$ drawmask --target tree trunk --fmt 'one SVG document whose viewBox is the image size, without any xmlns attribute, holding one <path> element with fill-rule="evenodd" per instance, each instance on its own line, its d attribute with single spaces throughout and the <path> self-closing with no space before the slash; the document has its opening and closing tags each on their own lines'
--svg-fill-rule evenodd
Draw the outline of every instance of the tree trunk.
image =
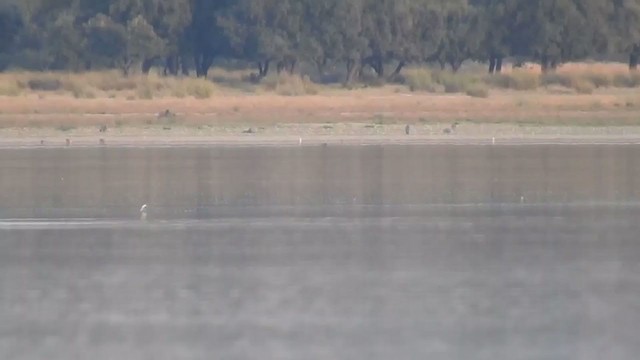
<svg viewBox="0 0 640 360">
<path fill-rule="evenodd" d="M 446 68 L 446 61 L 439 59 L 437 60 L 440 66 L 440 68 L 443 72 Z"/>
<path fill-rule="evenodd" d="M 345 81 L 346 84 L 351 84 L 357 72 L 357 64 L 355 60 L 350 59 L 346 61 L 347 71 L 347 73 Z"/>
<path fill-rule="evenodd" d="M 379 78 L 385 77 L 384 76 L 384 64 L 382 58 L 378 58 L 376 61 L 376 72 Z"/>
<path fill-rule="evenodd" d="M 392 74 L 391 74 L 390 78 L 394 78 L 400 75 L 401 70 L 403 69 L 406 64 L 406 62 L 402 60 L 401 60 L 396 67 Z"/>
<path fill-rule="evenodd" d="M 384 76 L 384 67 L 383 62 L 381 57 L 373 57 L 369 59 L 368 59 L 367 63 L 368 63 L 377 75 L 380 78 Z"/>
<path fill-rule="evenodd" d="M 297 65 L 297 61 L 296 59 L 292 59 L 289 63 L 288 70 L 289 73 L 293 75 L 295 71 Z"/>
<path fill-rule="evenodd" d="M 148 75 L 153 65 L 153 63 L 155 59 L 144 59 L 142 63 L 142 70 L 143 74 Z"/>
<path fill-rule="evenodd" d="M 129 58 L 125 58 L 122 62 L 121 67 L 122 72 L 124 77 L 128 77 L 130 74 L 131 67 L 133 63 Z"/>
<path fill-rule="evenodd" d="M 206 54 L 194 55 L 194 60 L 196 71 L 196 76 L 200 78 L 207 78 L 209 69 L 213 63 L 214 56 Z"/>
<path fill-rule="evenodd" d="M 178 57 L 175 55 L 170 55 L 166 57 L 165 62 L 164 75 L 167 76 L 169 75 L 176 76 L 178 75 Z"/>
<path fill-rule="evenodd" d="M 379 78 L 384 76 L 384 67 L 383 62 L 381 57 L 376 56 L 372 56 L 363 60 L 363 64 L 366 65 L 370 66 Z"/>
<path fill-rule="evenodd" d="M 326 57 L 322 58 L 324 59 L 315 62 L 318 73 L 322 78 L 325 74 L 325 72 L 328 61 Z"/>
<path fill-rule="evenodd" d="M 639 58 L 638 53 L 634 52 L 632 52 L 629 56 L 629 70 L 632 71 L 636 71 L 638 68 Z"/>
<path fill-rule="evenodd" d="M 540 60 L 541 69 L 542 73 L 548 73 L 550 68 L 550 63 L 547 57 L 546 56 L 542 56 Z"/>
<path fill-rule="evenodd" d="M 502 69 L 503 62 L 503 58 L 501 57 L 497 57 L 496 59 L 495 72 L 497 73 L 501 73 Z"/>
<path fill-rule="evenodd" d="M 360 66 L 356 65 L 357 71 L 356 73 L 357 79 L 361 81 L 363 79 L 363 75 L 364 69 L 365 68 L 363 64 L 359 64 L 359 65 Z"/>
<path fill-rule="evenodd" d="M 494 74 L 496 70 L 496 64 L 497 66 L 496 58 L 492 56 L 489 59 L 489 74 Z"/>
<path fill-rule="evenodd" d="M 180 57 L 180 66 L 182 75 L 188 77 L 190 74 L 190 70 L 186 60 L 185 57 L 181 56 Z"/>
<path fill-rule="evenodd" d="M 258 62 L 259 77 L 263 78 L 264 77 L 268 75 L 270 63 L 270 60 L 266 60 L 263 62 Z"/>
<path fill-rule="evenodd" d="M 449 63 L 451 67 L 453 72 L 456 73 L 458 72 L 462 65 L 463 61 L 457 60 L 450 60 Z"/>
</svg>

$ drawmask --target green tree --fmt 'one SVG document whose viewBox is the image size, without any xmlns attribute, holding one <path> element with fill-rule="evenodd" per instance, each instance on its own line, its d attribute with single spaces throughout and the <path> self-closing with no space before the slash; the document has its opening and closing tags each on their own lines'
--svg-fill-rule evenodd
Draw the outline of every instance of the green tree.
<svg viewBox="0 0 640 360">
<path fill-rule="evenodd" d="M 130 74 L 132 66 L 150 58 L 156 57 L 164 53 L 164 41 L 156 35 L 153 29 L 141 15 L 131 20 L 126 26 L 117 23 L 104 14 L 99 14 L 87 22 L 86 27 L 87 47 L 92 55 L 95 62 L 103 64 L 111 64 L 121 69 L 125 77 Z"/>
<path fill-rule="evenodd" d="M 111 67 L 116 66 L 117 60 L 125 54 L 127 46 L 127 31 L 126 27 L 113 21 L 111 18 L 103 14 L 99 14 L 87 21 L 84 27 L 87 44 L 87 54 L 93 66 L 106 67 Z M 128 74 L 129 68 L 123 70 L 124 74 Z"/>
<path fill-rule="evenodd" d="M 370 50 L 368 42 L 364 32 L 365 25 L 364 21 L 365 0 L 351 0 L 349 1 L 341 1 L 335 4 L 334 18 L 332 19 L 335 39 L 335 43 L 338 47 L 334 55 L 336 60 L 343 61 L 346 65 L 346 83 L 352 82 L 361 69 L 363 59 L 370 54 Z"/>
<path fill-rule="evenodd" d="M 224 30 L 234 55 L 258 64 L 258 74 L 261 78 L 267 75 L 272 63 L 282 63 L 298 57 L 300 46 L 298 34 L 300 30 L 300 20 L 301 14 L 298 0 L 240 0 L 220 14 L 218 21 Z"/>
<path fill-rule="evenodd" d="M 602 37 L 608 41 L 612 50 L 628 54 L 629 58 L 629 66 L 630 70 L 637 70 L 640 57 L 640 0 L 614 0 L 612 9 L 611 10 L 610 25 L 607 27 L 611 29 L 608 35 Z"/>
<path fill-rule="evenodd" d="M 191 0 L 113 0 L 110 6 L 109 11 L 111 18 L 118 23 L 130 26 L 142 26 L 143 22 L 134 19 L 143 19 L 145 24 L 150 25 L 155 35 L 164 41 L 163 53 L 155 55 L 151 58 L 145 59 L 143 69 L 146 73 L 153 60 L 159 57 L 165 57 L 165 70 L 167 74 L 177 75 L 180 63 L 181 42 L 184 41 L 186 31 L 191 22 Z M 136 31 L 142 31 L 141 35 L 153 37 L 146 29 L 141 28 Z"/>
<path fill-rule="evenodd" d="M 429 59 L 437 61 L 443 69 L 448 64 L 454 72 L 457 72 L 465 61 L 477 56 L 481 49 L 486 30 L 481 18 L 481 12 L 464 2 L 452 2 L 445 8 L 444 19 L 444 33 L 437 50 Z"/>
<path fill-rule="evenodd" d="M 446 34 L 446 11 L 443 0 L 405 0 L 395 2 L 390 13 L 391 19 L 391 32 L 393 40 L 390 47 L 391 57 L 397 61 L 397 65 L 391 77 L 396 76 L 407 63 L 423 61 L 428 58 L 433 57 L 436 53 Z"/>
<path fill-rule="evenodd" d="M 84 69 L 85 63 L 83 58 L 85 51 L 85 40 L 81 31 L 76 24 L 76 19 L 75 14 L 71 11 L 64 11 L 59 13 L 56 19 L 45 27 L 45 35 L 47 51 L 51 59 L 50 67 L 57 70 L 68 69 L 79 71 Z"/>
<path fill-rule="evenodd" d="M 22 15 L 18 7 L 13 4 L 0 4 L 0 55 L 12 49 L 21 30 L 24 24 L 23 23 Z M 4 68 L 5 62 L 0 60 L 0 71 Z"/>
<path fill-rule="evenodd" d="M 546 0 L 544 1 L 526 2 L 522 4 L 523 27 L 520 36 L 532 58 L 540 62 L 543 71 L 553 70 L 563 62 L 584 58 L 592 53 L 596 33 L 591 24 L 600 22 L 595 17 L 600 14 L 592 14 L 585 10 L 585 1 L 577 0 Z"/>
<path fill-rule="evenodd" d="M 154 58 L 168 53 L 166 49 L 168 45 L 166 40 L 157 35 L 153 27 L 147 22 L 145 18 L 141 16 L 137 17 L 129 21 L 127 25 L 127 45 L 125 55 L 122 59 L 123 70 L 126 65 L 142 62 L 146 59 Z"/>
<path fill-rule="evenodd" d="M 344 63 L 346 67 L 346 83 L 351 82 L 360 69 L 364 58 L 368 52 L 368 43 L 364 33 L 363 20 L 365 0 L 305 0 L 302 18 L 300 48 L 304 58 L 314 63 L 321 74 L 328 63 Z"/>
<path fill-rule="evenodd" d="M 192 20 L 185 33 L 185 47 L 182 48 L 193 57 L 197 77 L 206 77 L 211 66 L 215 58 L 229 54 L 229 45 L 223 29 L 219 24 L 218 19 L 219 15 L 232 4 L 233 0 L 219 0 L 215 1 L 205 0 L 192 0 L 191 7 L 192 13 L 191 18 Z"/>
<path fill-rule="evenodd" d="M 479 18 L 479 32 L 482 37 L 481 44 L 476 55 L 477 59 L 488 59 L 489 63 L 489 73 L 501 72 L 502 68 L 503 59 L 508 56 L 519 56 L 517 57 L 529 56 L 526 46 L 526 42 L 522 35 L 526 30 L 522 25 L 523 13 L 521 0 L 474 0 L 470 2 L 474 6 Z"/>
</svg>

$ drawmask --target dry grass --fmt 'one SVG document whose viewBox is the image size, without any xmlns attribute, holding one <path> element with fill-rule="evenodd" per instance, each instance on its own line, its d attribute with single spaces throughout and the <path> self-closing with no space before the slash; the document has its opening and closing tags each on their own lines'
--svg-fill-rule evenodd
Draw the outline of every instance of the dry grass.
<svg viewBox="0 0 640 360">
<path fill-rule="evenodd" d="M 543 74 L 538 66 L 527 65 L 524 69 L 510 69 L 501 74 L 488 76 L 485 80 L 490 86 L 523 91 L 536 90 L 539 86 L 543 86 L 549 91 L 556 91 L 558 87 L 566 88 L 578 94 L 592 94 L 596 89 L 619 88 L 633 88 L 640 87 L 640 72 L 630 72 L 625 64 L 619 63 L 570 63 L 560 66 L 556 71 Z"/>
<path fill-rule="evenodd" d="M 401 80 L 412 92 L 424 91 L 434 93 L 440 93 L 442 92 L 451 94 L 458 93 L 465 93 L 469 91 L 474 92 L 482 81 L 482 77 L 477 74 L 469 73 L 453 73 L 449 71 L 434 71 L 424 68 L 410 68 L 405 70 Z"/>
<path fill-rule="evenodd" d="M 594 89 L 611 87 L 622 88 L 634 88 L 640 86 L 640 74 L 634 72 L 630 72 L 625 64 L 617 63 L 569 63 L 559 67 L 555 73 L 542 75 L 544 84 L 559 84 L 568 88 L 573 88 L 576 92 L 590 94 Z"/>
<path fill-rule="evenodd" d="M 250 72 L 213 69 L 211 77 L 215 81 L 190 78 L 170 78 L 157 75 L 124 77 L 115 71 L 79 74 L 43 73 L 0 73 L 0 127 L 32 127 L 43 126 L 73 129 L 104 124 L 111 126 L 152 126 L 157 124 L 157 114 L 166 109 L 178 114 L 178 123 L 185 125 L 203 125 L 223 123 L 267 123 L 330 122 L 334 123 L 366 121 L 379 117 L 384 118 L 384 124 L 399 122 L 410 123 L 424 119 L 428 122 L 466 119 L 481 122 L 529 122 L 545 124 L 568 122 L 605 124 L 609 122 L 640 123 L 640 98 L 635 87 L 640 85 L 640 75 L 628 72 L 623 65 L 572 64 L 560 67 L 556 73 L 542 75 L 534 69 L 516 69 L 497 76 L 490 76 L 477 72 L 455 74 L 421 68 L 408 68 L 403 74 L 402 84 L 363 88 L 353 90 L 315 84 L 307 78 L 294 75 L 273 75 L 258 82 L 247 82 Z"/>
<path fill-rule="evenodd" d="M 276 74 L 268 76 L 260 81 L 262 88 L 268 91 L 274 92 L 279 95 L 286 96 L 314 95 L 318 93 L 318 86 L 311 81 L 308 76 L 291 75 L 286 73 Z"/>
<path fill-rule="evenodd" d="M 496 87 L 507 89 L 520 90 L 518 91 L 536 90 L 540 84 L 540 75 L 532 71 L 523 69 L 516 69 L 506 73 L 491 75 L 486 77 L 485 81 L 489 84 Z"/>
<path fill-rule="evenodd" d="M 401 78 L 401 82 L 408 86 L 409 90 L 413 92 L 421 91 L 432 92 L 438 92 L 437 88 L 432 76 L 432 72 L 428 69 L 422 68 L 409 68 L 404 71 Z"/>
<path fill-rule="evenodd" d="M 164 77 L 155 73 L 125 77 L 116 71 L 107 71 L 80 73 L 40 73 L 18 72 L 0 74 L 0 96 L 19 96 L 33 93 L 48 96 L 53 93 L 70 95 L 78 99 L 117 98 L 150 100 L 160 98 L 186 98 L 207 99 L 214 95 L 246 93 L 273 93 L 284 96 L 301 96 L 333 91 L 333 86 L 315 84 L 306 76 L 283 74 L 279 75 L 273 74 L 259 81 L 251 70 L 227 70 L 213 67 L 208 80 L 189 77 Z M 518 91 L 535 91 L 542 85 L 547 90 L 562 87 L 579 94 L 589 94 L 597 89 L 616 88 L 640 88 L 640 73 L 629 72 L 624 64 L 612 63 L 574 63 L 561 66 L 553 73 L 541 74 L 538 67 L 529 65 L 525 68 L 517 69 L 508 68 L 501 74 L 488 76 L 479 68 L 455 74 L 448 71 L 435 71 L 425 67 L 411 67 L 404 70 L 399 82 L 413 92 L 463 94 L 475 90 L 482 84 L 491 89 L 506 89 Z M 383 82 L 370 83 L 366 87 L 388 88 Z M 363 87 L 355 86 L 354 89 L 361 91 Z"/>
<path fill-rule="evenodd" d="M 487 86 L 483 84 L 473 84 L 475 85 L 471 85 L 466 89 L 465 93 L 469 96 L 479 98 L 488 98 L 489 96 L 489 90 Z"/>
<path fill-rule="evenodd" d="M 7 80 L 9 81 L 4 81 L 0 82 L 0 96 L 4 96 L 15 97 L 21 95 L 24 89 L 17 81 L 13 80 Z"/>
<path fill-rule="evenodd" d="M 72 73 L 58 73 L 54 72 L 42 73 L 18 72 L 0 74 L 0 96 L 15 96 L 24 92 L 29 92 L 42 94 L 51 93 L 70 95 L 76 98 L 90 99 L 95 98 L 111 98 L 120 97 L 132 99 L 152 99 L 158 97 L 193 97 L 199 99 L 205 99 L 211 97 L 217 90 L 213 82 L 201 79 L 185 77 L 181 78 L 162 77 L 154 73 L 147 75 L 140 75 L 125 77 L 116 71 L 104 71 L 102 72 Z"/>
<path fill-rule="evenodd" d="M 159 126 L 158 113 L 167 109 L 177 114 L 177 125 L 192 126 L 202 126 L 216 124 L 243 124 L 262 125 L 296 123 L 329 123 L 360 122 L 371 123 L 372 119 L 384 119 L 384 125 L 399 123 L 425 123 L 467 120 L 476 122 L 529 123 L 548 125 L 569 123 L 576 124 L 640 124 L 640 97 L 635 89 L 605 89 L 592 94 L 578 94 L 574 92 L 558 94 L 541 91 L 526 92 L 483 88 L 483 84 L 477 83 L 479 94 L 445 94 L 398 92 L 392 87 L 362 89 L 357 91 L 339 90 L 315 95 L 283 96 L 270 92 L 254 94 L 216 94 L 215 100 L 200 100 L 192 97 L 182 98 L 172 97 L 128 100 L 121 98 L 75 98 L 64 93 L 47 95 L 44 99 L 34 94 L 16 97 L 0 97 L 0 127 L 55 127 L 60 125 L 77 128 L 94 127 L 105 124 L 110 127 L 135 126 Z M 484 90 L 490 91 L 490 96 L 484 97 Z"/>
</svg>

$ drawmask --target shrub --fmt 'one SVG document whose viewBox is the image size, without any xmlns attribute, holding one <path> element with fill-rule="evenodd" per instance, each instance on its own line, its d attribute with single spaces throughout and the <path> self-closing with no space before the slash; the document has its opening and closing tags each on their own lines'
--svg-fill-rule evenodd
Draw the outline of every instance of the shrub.
<svg viewBox="0 0 640 360">
<path fill-rule="evenodd" d="M 139 99 L 146 99 L 148 100 L 153 99 L 154 95 L 154 91 L 151 86 L 147 83 L 143 82 L 144 83 L 139 84 L 136 90 L 136 94 Z"/>
<path fill-rule="evenodd" d="M 126 77 L 122 76 L 119 72 L 106 72 L 102 73 L 97 73 L 88 75 L 91 82 L 93 86 L 98 89 L 107 92 L 112 91 L 116 91 L 135 90 L 137 87 L 137 79 L 134 77 Z"/>
<path fill-rule="evenodd" d="M 584 70 L 580 71 L 568 71 L 544 74 L 542 76 L 542 81 L 545 86 L 557 84 L 577 91 L 579 87 L 583 91 L 588 91 L 588 87 L 595 88 L 600 88 L 613 86 L 618 87 L 633 87 L 640 86 L 640 76 L 634 79 L 631 74 L 619 72 L 608 72 L 604 70 Z M 591 85 L 586 85 L 588 83 Z"/>
<path fill-rule="evenodd" d="M 420 91 L 435 92 L 436 90 L 435 84 L 431 72 L 427 69 L 407 69 L 404 73 L 401 78 L 401 82 L 407 86 L 413 92 Z"/>
<path fill-rule="evenodd" d="M 261 80 L 261 84 L 264 89 L 275 92 L 280 95 L 285 96 L 314 95 L 318 93 L 318 87 L 310 80 L 308 76 L 303 76 L 287 74 L 283 74 L 268 76 Z"/>
<path fill-rule="evenodd" d="M 36 91 L 57 91 L 61 89 L 63 85 L 59 79 L 51 77 L 38 77 L 27 80 L 27 84 L 30 89 Z"/>
<path fill-rule="evenodd" d="M 592 79 L 588 74 L 583 72 L 584 73 L 551 73 L 543 75 L 543 83 L 546 85 L 550 85 L 557 84 L 576 91 L 577 93 L 584 94 L 591 94 L 595 90 L 596 86 L 591 80 Z M 598 80 L 602 84 L 602 79 Z"/>
<path fill-rule="evenodd" d="M 79 79 L 70 76 L 62 79 L 62 89 L 66 91 L 71 93 L 75 98 L 95 98 L 95 94 L 90 87 L 87 81 L 83 81 Z"/>
<path fill-rule="evenodd" d="M 599 88 L 604 87 L 610 87 L 614 83 L 613 78 L 613 74 L 607 72 L 601 71 L 589 71 L 584 74 L 585 78 L 592 83 L 595 87 Z"/>
<path fill-rule="evenodd" d="M 497 74 L 489 76 L 487 82 L 495 86 L 507 89 L 520 90 L 534 90 L 538 88 L 540 84 L 540 77 L 538 74 L 525 70 L 515 70 L 510 73 Z"/>
<path fill-rule="evenodd" d="M 12 97 L 20 95 L 22 93 L 22 89 L 18 83 L 17 81 L 4 81 L 0 82 L 0 96 L 10 96 Z"/>
<path fill-rule="evenodd" d="M 586 79 L 575 79 L 572 84 L 572 88 L 578 93 L 581 94 L 592 94 L 595 89 L 595 85 L 591 82 Z"/>
<path fill-rule="evenodd" d="M 382 87 L 386 85 L 386 79 L 375 74 L 366 73 L 361 76 L 360 81 L 366 87 Z"/>
<path fill-rule="evenodd" d="M 96 93 L 89 89 L 80 89 L 72 91 L 72 95 L 76 98 L 79 98 L 92 99 L 96 97 Z"/>
<path fill-rule="evenodd" d="M 469 75 L 444 71 L 439 72 L 434 72 L 432 75 L 435 82 L 443 86 L 446 93 L 456 93 L 465 92 L 467 88 L 479 81 L 475 78 Z"/>
<path fill-rule="evenodd" d="M 178 98 L 183 98 L 187 96 L 187 91 L 184 86 L 176 85 L 171 89 L 171 96 Z"/>
<path fill-rule="evenodd" d="M 560 85 L 568 88 L 572 87 L 573 80 L 572 79 L 572 75 L 568 74 L 562 74 L 553 72 L 551 73 L 546 73 L 541 75 L 541 80 L 542 84 L 546 86 L 553 85 Z"/>
<path fill-rule="evenodd" d="M 489 96 L 489 90 L 486 85 L 482 84 L 473 84 L 468 87 L 465 92 L 468 96 L 480 98 L 488 98 Z"/>
<path fill-rule="evenodd" d="M 617 87 L 621 87 L 632 88 L 640 86 L 640 73 L 634 71 L 629 73 L 619 73 L 614 76 L 613 81 L 613 85 Z"/>
<path fill-rule="evenodd" d="M 198 99 L 207 99 L 211 97 L 215 89 L 213 83 L 207 80 L 201 79 L 185 79 L 184 82 L 186 82 L 186 94 L 194 97 Z M 179 86 L 179 84 L 175 86 Z"/>
</svg>

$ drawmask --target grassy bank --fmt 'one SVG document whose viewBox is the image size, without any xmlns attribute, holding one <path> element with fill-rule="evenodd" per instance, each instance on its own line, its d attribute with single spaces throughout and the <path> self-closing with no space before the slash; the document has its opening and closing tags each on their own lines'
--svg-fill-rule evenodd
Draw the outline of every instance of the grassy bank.
<svg viewBox="0 0 640 360">
<path fill-rule="evenodd" d="M 227 70 L 214 67 L 208 80 L 191 77 L 164 77 L 155 72 L 145 75 L 122 76 L 119 71 L 110 71 L 79 73 L 33 72 L 12 72 L 0 74 L 0 96 L 17 97 L 33 94 L 44 96 L 50 94 L 65 95 L 77 98 L 122 98 L 130 100 L 146 100 L 158 98 L 185 98 L 208 99 L 216 95 L 240 93 L 249 94 L 261 94 L 266 93 L 284 96 L 300 96 L 313 95 L 340 90 L 358 91 L 364 88 L 377 88 L 386 87 L 398 92 L 405 90 L 413 92 L 460 94 L 483 98 L 489 97 L 495 90 L 532 91 L 549 91 L 555 93 L 591 94 L 598 89 L 627 89 L 640 87 L 640 72 L 630 72 L 623 63 L 578 63 L 563 65 L 553 73 L 542 74 L 534 65 L 516 69 L 507 68 L 502 74 L 489 75 L 484 73 L 484 68 L 471 66 L 457 73 L 422 67 L 407 68 L 398 76 L 382 79 L 366 71 L 361 81 L 347 86 L 336 81 L 341 74 L 327 74 L 315 83 L 306 75 L 273 74 L 258 80 L 250 70 Z"/>
<path fill-rule="evenodd" d="M 394 124 L 430 124 L 454 122 L 523 124 L 548 126 L 553 125 L 640 125 L 640 74 L 629 72 L 623 64 L 567 64 L 551 74 L 542 74 L 537 68 L 506 69 L 504 73 L 490 76 L 481 69 L 471 67 L 456 74 L 424 68 L 406 68 L 399 77 L 386 81 L 365 74 L 362 82 L 346 87 L 341 84 L 313 82 L 309 77 L 296 75 L 271 75 L 256 82 L 250 71 L 233 71 L 213 69 L 208 80 L 189 77 L 166 77 L 155 74 L 124 77 L 117 72 L 67 73 L 39 73 L 17 72 L 0 74 L 0 128 L 49 128 L 64 132 L 85 127 L 158 127 L 163 129 L 180 126 L 221 126 L 236 127 L 304 123 L 328 124 L 361 123 L 376 126 Z"/>
</svg>

